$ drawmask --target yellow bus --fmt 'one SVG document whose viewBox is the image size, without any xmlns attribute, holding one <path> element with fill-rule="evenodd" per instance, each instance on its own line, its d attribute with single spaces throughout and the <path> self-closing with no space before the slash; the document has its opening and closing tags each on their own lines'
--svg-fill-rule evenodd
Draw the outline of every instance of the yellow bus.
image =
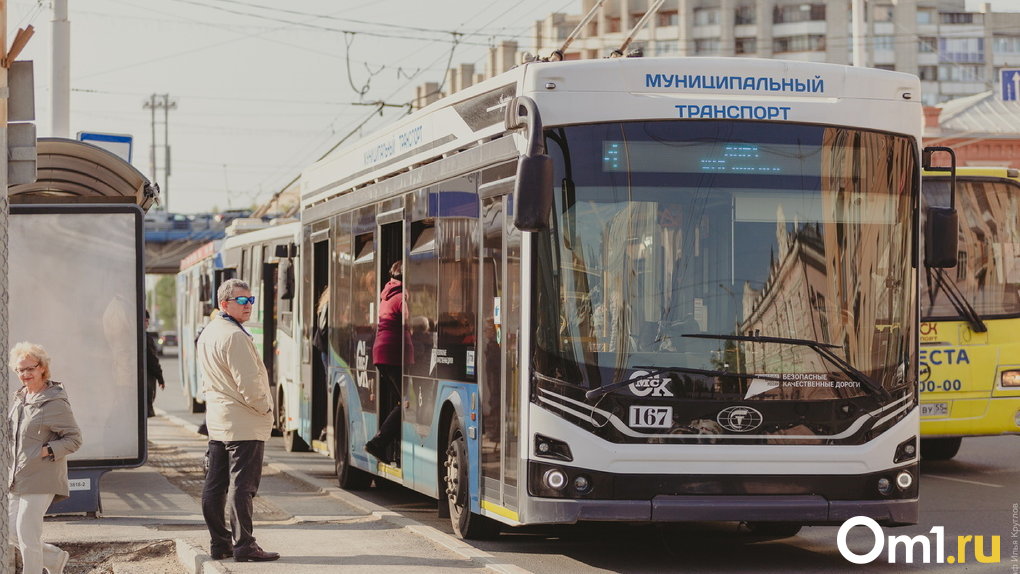
<svg viewBox="0 0 1020 574">
<path fill-rule="evenodd" d="M 954 269 L 929 269 L 923 266 L 920 290 L 920 363 L 919 386 L 921 402 L 922 458 L 945 461 L 958 453 L 963 437 L 1011 434 L 1020 434 L 1020 216 L 1020 169 L 997 167 L 959 167 L 957 172 L 956 205 L 959 218 L 958 266 Z M 925 205 L 949 206 L 950 179 L 946 173 L 925 172 L 922 186 Z"/>
</svg>

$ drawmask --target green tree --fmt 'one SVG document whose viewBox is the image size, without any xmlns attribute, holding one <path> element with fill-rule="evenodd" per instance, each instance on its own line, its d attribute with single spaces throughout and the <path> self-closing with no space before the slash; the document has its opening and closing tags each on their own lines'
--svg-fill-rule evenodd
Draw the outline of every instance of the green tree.
<svg viewBox="0 0 1020 574">
<path fill-rule="evenodd" d="M 176 330 L 176 283 L 175 276 L 171 275 L 163 275 L 156 283 L 154 288 L 157 311 L 159 319 L 165 330 Z"/>
</svg>

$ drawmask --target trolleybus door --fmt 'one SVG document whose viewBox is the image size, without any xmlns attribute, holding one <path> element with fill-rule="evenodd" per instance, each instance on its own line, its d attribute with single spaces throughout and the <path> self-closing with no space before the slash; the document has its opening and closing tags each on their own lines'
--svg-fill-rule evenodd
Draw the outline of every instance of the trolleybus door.
<svg viewBox="0 0 1020 574">
<path fill-rule="evenodd" d="M 508 364 L 508 349 L 513 347 L 516 339 L 516 321 L 507 321 L 513 315 L 507 305 L 519 289 L 519 281 L 507 282 L 508 252 L 512 254 L 512 266 L 516 269 L 519 265 L 519 232 L 512 230 L 516 237 L 507 235 L 506 205 L 510 195 L 483 198 L 481 214 L 483 233 L 481 276 L 481 312 L 477 331 L 481 334 L 477 362 L 479 369 L 481 416 L 481 493 L 483 508 L 500 513 L 517 512 L 517 492 L 516 429 L 519 419 L 518 410 L 512 399 L 515 395 L 512 374 L 517 371 L 512 364 Z"/>
</svg>

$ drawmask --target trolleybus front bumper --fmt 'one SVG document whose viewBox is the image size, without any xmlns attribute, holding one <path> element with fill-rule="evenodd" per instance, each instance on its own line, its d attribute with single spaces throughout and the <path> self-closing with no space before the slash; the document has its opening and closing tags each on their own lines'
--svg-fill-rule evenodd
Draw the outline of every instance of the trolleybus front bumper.
<svg viewBox="0 0 1020 574">
<path fill-rule="evenodd" d="M 532 499 L 529 503 L 528 522 L 569 523 L 592 521 L 668 522 L 725 521 L 794 522 L 802 524 L 839 524 L 855 516 L 868 516 L 885 525 L 916 524 L 918 517 L 918 499 L 865 500 L 859 501 L 829 500 L 813 495 L 725 496 L 699 495 L 659 495 L 650 500 L 588 500 Z"/>
</svg>

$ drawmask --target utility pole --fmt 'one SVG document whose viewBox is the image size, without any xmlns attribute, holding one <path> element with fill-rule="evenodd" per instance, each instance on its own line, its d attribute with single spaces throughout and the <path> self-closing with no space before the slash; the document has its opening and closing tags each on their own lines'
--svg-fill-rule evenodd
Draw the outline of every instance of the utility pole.
<svg viewBox="0 0 1020 574">
<path fill-rule="evenodd" d="M 156 134 L 157 118 L 156 111 L 161 108 L 164 112 L 163 118 L 164 134 L 163 144 L 164 150 L 164 179 L 161 188 L 162 204 L 165 210 L 169 212 L 168 198 L 169 194 L 169 177 L 171 173 L 171 155 L 169 143 L 168 124 L 168 112 L 178 106 L 176 100 L 171 100 L 169 94 L 160 94 L 152 93 L 148 101 L 143 104 L 143 109 L 151 109 L 151 128 L 150 167 L 153 179 L 157 179 L 157 145 Z"/>
<path fill-rule="evenodd" d="M 0 65 L 0 149 L 5 150 L 0 159 L 0 352 L 0 369 L 7 376 L 7 356 L 9 328 L 8 317 L 9 285 L 9 250 L 8 233 L 9 205 L 8 182 L 7 135 L 8 112 L 7 108 L 8 80 L 8 69 Z M 3 423 L 0 427 L 0 467 L 6 471 L 10 464 L 10 439 L 8 425 Z M 9 498 L 5 495 L 0 498 L 0 541 L 7 541 L 10 527 L 9 520 Z M 6 62 L 7 48 L 7 0 L 0 0 L 0 48 Z M 0 542 L 0 570 L 5 572 L 13 571 L 14 561 L 8 544 Z M 8 413 L 8 389 L 5 382 L 3 392 L 0 392 L 0 412 Z"/>
<path fill-rule="evenodd" d="M 68 139 L 70 133 L 69 122 L 70 77 L 70 24 L 68 18 L 68 0 L 54 0 L 53 4 L 54 16 L 53 22 L 52 55 L 53 62 L 52 73 L 52 90 L 51 94 L 52 110 L 52 136 Z"/>
<path fill-rule="evenodd" d="M 867 39 L 865 31 L 865 0 L 852 0 L 851 9 L 853 42 L 852 61 L 854 67 L 867 67 L 866 50 Z"/>
</svg>

